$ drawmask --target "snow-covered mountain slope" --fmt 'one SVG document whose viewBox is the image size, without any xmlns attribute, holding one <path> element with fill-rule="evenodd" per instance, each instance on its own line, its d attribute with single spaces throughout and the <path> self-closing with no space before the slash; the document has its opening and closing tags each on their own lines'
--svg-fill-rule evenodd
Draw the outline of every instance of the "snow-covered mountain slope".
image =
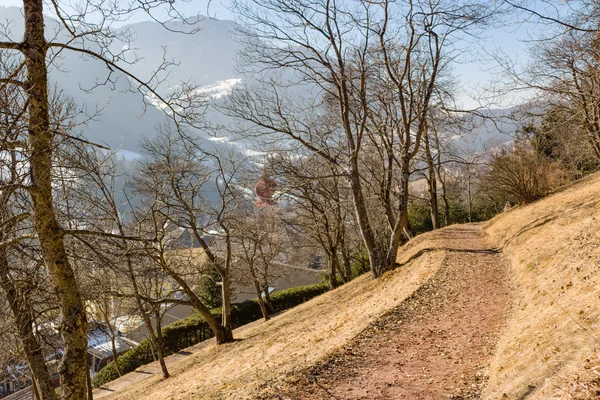
<svg viewBox="0 0 600 400">
<path fill-rule="evenodd" d="M 126 51 L 130 60 L 139 60 L 131 65 L 123 63 L 123 67 L 144 81 L 150 79 L 165 59 L 171 64 L 166 72 L 161 72 L 157 91 L 163 96 L 177 89 L 182 82 L 199 86 L 198 91 L 212 101 L 221 102 L 244 78 L 236 69 L 236 57 L 242 46 L 236 35 L 234 22 L 203 18 L 194 24 L 170 23 L 164 26 L 155 22 L 142 22 L 124 26 L 118 29 L 131 35 L 129 43 L 115 41 L 110 47 L 114 53 Z M 140 139 L 144 136 L 152 137 L 158 124 L 166 121 L 158 98 L 137 94 L 130 80 L 115 70 L 111 76 L 114 80 L 111 84 L 96 86 L 100 82 L 104 82 L 109 75 L 109 71 L 104 63 L 76 53 L 64 51 L 54 60 L 50 69 L 51 82 L 95 118 L 80 128 L 89 140 L 105 144 L 114 149 L 120 148 L 129 159 L 136 156 Z M 500 132 L 513 132 L 519 128 L 517 123 L 480 118 L 468 130 L 470 134 L 462 133 L 458 145 L 462 147 L 472 147 L 476 151 L 512 140 L 511 136 Z M 13 40 L 19 40 L 23 35 L 23 17 L 21 9 L 14 7 L 0 7 L 0 23 L 10 27 L 10 35 Z M 225 130 L 217 133 L 217 138 L 206 136 L 205 142 L 207 147 L 236 148 L 247 154 L 262 154 L 248 142 L 230 140 L 230 135 Z M 66 38 L 57 21 L 47 18 L 46 29 L 48 37 Z M 207 116 L 214 125 L 226 126 L 232 121 L 227 117 L 211 109 Z M 481 110 L 482 115 L 493 116 L 508 115 L 512 110 Z M 194 29 L 193 33 L 181 34 Z"/>
<path fill-rule="evenodd" d="M 128 66 L 128 70 L 136 75 L 146 79 L 154 72 L 164 59 L 175 64 L 168 67 L 169 74 L 159 88 L 163 91 L 184 81 L 191 81 L 208 89 L 213 90 L 224 81 L 237 78 L 234 72 L 236 54 L 242 47 L 234 37 L 235 24 L 231 21 L 221 21 L 208 18 L 203 18 L 191 25 L 180 23 L 170 23 L 164 26 L 154 22 L 143 22 L 121 27 L 121 31 L 127 30 L 133 34 L 131 43 L 115 43 L 114 46 L 128 46 L 140 61 Z"/>
</svg>

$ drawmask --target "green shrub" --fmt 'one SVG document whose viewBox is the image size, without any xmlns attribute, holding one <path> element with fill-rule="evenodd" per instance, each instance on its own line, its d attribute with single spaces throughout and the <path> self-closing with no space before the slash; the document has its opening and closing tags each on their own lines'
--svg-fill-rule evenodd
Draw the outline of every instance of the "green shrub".
<svg viewBox="0 0 600 400">
<path fill-rule="evenodd" d="M 164 339 L 165 353 L 169 355 L 214 336 L 204 318 L 198 312 L 187 317 L 168 325 L 162 329 Z M 271 298 L 274 307 L 277 312 L 285 310 L 307 301 L 327 291 L 328 284 L 316 284 L 287 289 L 273 294 Z M 119 357 L 119 365 L 123 373 L 128 373 L 154 360 L 152 350 L 149 339 L 144 339 L 139 345 L 129 350 Z M 232 305 L 231 317 L 234 328 L 239 327 L 263 317 L 256 299 Z M 119 377 L 112 361 L 94 376 L 93 385 L 99 387 Z M 215 308 L 210 311 L 218 321 L 221 317 L 221 308 Z"/>
<path fill-rule="evenodd" d="M 327 291 L 329 288 L 327 283 L 316 284 L 292 288 L 274 293 L 271 297 L 273 305 L 276 311 L 283 311 L 307 301 Z M 257 306 L 258 306 L 258 302 L 252 301 Z"/>
<path fill-rule="evenodd" d="M 431 217 L 431 210 L 429 202 L 424 200 L 414 200 L 410 205 L 408 211 L 408 225 L 410 230 L 414 235 L 418 235 L 432 230 L 433 228 Z"/>
<path fill-rule="evenodd" d="M 355 252 L 352 257 L 351 274 L 351 278 L 354 279 L 359 276 L 370 271 L 370 263 L 368 254 L 365 248 L 361 247 L 360 249 Z"/>
</svg>

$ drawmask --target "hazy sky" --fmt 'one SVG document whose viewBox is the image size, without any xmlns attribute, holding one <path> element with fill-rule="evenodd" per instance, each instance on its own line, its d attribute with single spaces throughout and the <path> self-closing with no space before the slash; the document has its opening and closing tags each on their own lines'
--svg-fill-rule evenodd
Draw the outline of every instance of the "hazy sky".
<svg viewBox="0 0 600 400">
<path fill-rule="evenodd" d="M 188 15 L 195 15 L 199 13 L 203 15 L 207 15 L 207 5 L 209 4 L 207 0 L 191 0 L 181 1 L 175 0 L 176 2 L 177 9 Z M 211 0 L 209 10 L 210 16 L 219 19 L 234 19 L 231 13 L 227 8 L 229 1 L 227 0 Z M 132 23 L 150 20 L 150 19 L 145 13 L 141 12 L 129 19 L 128 23 Z M 13 6 L 22 7 L 22 0 L 0 0 L 0 6 Z M 1 13 L 0 15 L 0 19 L 2 19 Z"/>
<path fill-rule="evenodd" d="M 503 52 L 515 62 L 522 65 L 526 64 L 528 56 L 526 40 L 530 38 L 530 33 L 536 29 L 529 24 L 512 24 L 511 20 L 517 21 L 526 19 L 524 15 L 515 14 L 506 24 L 483 32 L 475 38 L 470 38 L 471 43 L 467 46 L 474 54 L 465 53 L 461 63 L 457 64 L 454 69 L 454 74 L 459 82 L 458 86 L 462 89 L 463 93 L 460 97 L 462 104 L 465 108 L 477 107 L 477 103 L 470 99 L 468 94 L 488 85 L 492 81 L 501 78 L 500 70 L 495 67 L 496 63 L 486 56 L 486 52 L 495 54 L 499 51 Z M 189 16 L 199 14 L 207 14 L 207 0 L 192 0 L 190 1 L 176 3 L 179 10 Z M 210 16 L 219 19 L 233 19 L 232 13 L 228 10 L 229 0 L 212 0 L 208 9 Z M 504 105 L 520 101 L 526 94 L 520 94 L 511 96 L 503 101 Z M 22 6 L 22 2 L 18 0 L 0 0 L 0 6 Z M 141 12 L 131 18 L 128 23 L 140 22 L 150 18 Z M 543 0 L 537 0 L 540 10 L 544 7 Z M 2 17 L 0 8 L 0 21 Z"/>
</svg>

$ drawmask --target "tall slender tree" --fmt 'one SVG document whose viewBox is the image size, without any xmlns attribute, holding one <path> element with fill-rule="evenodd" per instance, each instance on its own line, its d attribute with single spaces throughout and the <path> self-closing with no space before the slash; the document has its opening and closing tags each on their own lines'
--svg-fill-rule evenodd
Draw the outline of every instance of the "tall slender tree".
<svg viewBox="0 0 600 400">
<path fill-rule="evenodd" d="M 98 60 L 107 66 L 107 83 L 113 83 L 118 75 L 126 75 L 143 94 L 153 93 L 179 122 L 195 119 L 196 111 L 192 105 L 194 97 L 176 95 L 169 101 L 154 90 L 161 74 L 155 74 L 149 80 L 144 80 L 128 72 L 123 66 L 126 62 L 123 52 L 115 54 L 108 46 L 116 40 L 128 41 L 129 32 L 119 32 L 111 27 L 112 23 L 122 21 L 137 10 L 144 10 L 152 15 L 153 10 L 166 6 L 176 18 L 180 17 L 169 0 L 145 1 L 130 3 L 84 1 L 72 3 L 56 0 L 46 3 L 42 0 L 23 0 L 24 35 L 19 40 L 9 36 L 9 32 L 3 31 L 0 38 L 0 48 L 6 56 L 18 60 L 13 70 L 2 71 L 0 78 L 0 87 L 10 86 L 22 93 L 24 99 L 20 116 L 24 122 L 25 129 L 18 141 L 12 143 L 27 161 L 30 179 L 24 186 L 31 200 L 31 209 L 29 214 L 54 291 L 58 301 L 61 317 L 60 331 L 64 345 L 64 356 L 59 368 L 61 384 L 61 398 L 79 400 L 88 397 L 87 372 L 87 328 L 85 307 L 73 267 L 65 247 L 65 239 L 71 232 L 63 226 L 57 217 L 53 186 L 54 163 L 57 146 L 68 134 L 52 125 L 48 77 L 49 65 L 57 61 L 57 55 L 63 52 L 71 52 Z M 47 13 L 53 13 L 58 23 L 59 33 L 49 40 L 44 34 L 48 20 Z M 163 72 L 168 62 L 156 68 Z"/>
</svg>

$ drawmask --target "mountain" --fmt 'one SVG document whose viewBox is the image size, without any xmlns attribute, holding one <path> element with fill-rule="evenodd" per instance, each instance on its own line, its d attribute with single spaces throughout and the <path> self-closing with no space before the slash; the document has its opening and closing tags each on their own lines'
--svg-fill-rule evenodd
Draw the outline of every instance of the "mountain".
<svg viewBox="0 0 600 400">
<path fill-rule="evenodd" d="M 176 31 L 190 31 L 190 26 L 182 23 L 170 23 L 164 26 L 154 22 L 143 22 L 121 27 L 119 31 L 128 33 L 132 39 L 129 44 L 115 42 L 110 45 L 111 52 L 128 51 L 130 59 L 136 58 L 140 61 L 130 65 L 122 64 L 131 72 L 142 80 L 148 80 L 164 58 L 173 63 L 158 88 L 159 94 L 164 95 L 183 81 L 199 84 L 208 96 L 216 98 L 222 97 L 239 81 L 234 74 L 235 56 L 240 47 L 234 38 L 233 22 L 205 18 L 192 25 L 199 31 L 188 34 L 181 34 Z M 121 148 L 127 158 L 136 157 L 141 136 L 153 136 L 157 124 L 167 121 L 164 113 L 152 105 L 152 101 L 135 92 L 134 86 L 124 74 L 115 71 L 110 75 L 111 83 L 97 86 L 97 82 L 105 82 L 110 72 L 103 62 L 72 52 L 63 51 L 55 58 L 49 70 L 51 84 L 59 88 L 89 115 L 94 116 L 81 130 L 90 141 L 106 144 L 114 149 Z M 6 21 L 10 29 L 9 35 L 12 40 L 20 40 L 24 34 L 22 10 L 16 7 L 0 7 L 0 21 Z M 48 16 L 46 20 L 46 36 L 63 42 L 66 37 L 58 22 Z"/>
<path fill-rule="evenodd" d="M 234 39 L 235 24 L 231 21 L 221 21 L 208 18 L 203 18 L 190 25 L 182 22 L 172 22 L 163 26 L 155 22 L 142 22 L 122 27 L 120 31 L 130 31 L 133 35 L 133 40 L 130 44 L 131 51 L 136 53 L 140 61 L 128 66 L 128 70 L 144 79 L 149 77 L 160 64 L 165 56 L 167 60 L 174 61 L 177 65 L 169 66 L 169 75 L 165 83 L 159 87 L 162 91 L 189 79 L 206 88 L 217 85 L 218 82 L 237 78 L 234 71 L 236 55 L 242 46 Z M 126 45 L 116 43 L 115 47 Z M 114 51 L 120 50 L 114 47 Z"/>
<path fill-rule="evenodd" d="M 221 99 L 229 93 L 233 87 L 242 81 L 242 76 L 235 68 L 237 54 L 243 46 L 235 37 L 235 22 L 203 18 L 193 23 L 171 22 L 164 26 L 156 22 L 142 22 L 123 26 L 117 30 L 131 38 L 128 43 L 115 41 L 109 47 L 113 53 L 125 52 L 127 61 L 138 60 L 131 64 L 122 63 L 123 67 L 144 81 L 149 79 L 164 60 L 172 64 L 167 71 L 159 74 L 158 92 L 165 96 L 184 82 L 199 85 L 202 92 L 211 99 Z M 120 149 L 124 157 L 129 159 L 137 157 L 140 139 L 144 136 L 153 136 L 157 125 L 166 121 L 165 115 L 159 108 L 159 101 L 150 97 L 145 97 L 135 91 L 132 81 L 118 71 L 111 72 L 111 84 L 97 86 L 97 82 L 105 82 L 109 75 L 109 70 L 103 62 L 72 52 L 64 51 L 55 59 L 50 69 L 50 81 L 94 117 L 80 128 L 85 136 L 91 141 L 105 144 L 114 149 Z M 480 110 L 481 116 L 475 118 L 467 132 L 462 132 L 457 137 L 457 147 L 475 151 L 507 142 L 513 139 L 508 133 L 514 133 L 520 125 L 507 118 L 515 109 L 498 110 Z M 9 21 L 11 39 L 18 40 L 23 36 L 23 19 L 21 9 L 14 7 L 0 7 L 0 21 Z M 263 154 L 252 149 L 252 144 L 241 141 L 233 142 L 228 139 L 226 133 L 219 134 L 220 138 L 213 138 L 202 132 L 197 132 L 204 140 L 205 147 L 233 147 L 250 154 Z M 66 37 L 58 22 L 49 16 L 46 21 L 47 37 L 65 41 Z M 230 119 L 214 111 L 209 111 L 207 116 L 213 124 L 226 125 L 230 123 Z"/>
</svg>

